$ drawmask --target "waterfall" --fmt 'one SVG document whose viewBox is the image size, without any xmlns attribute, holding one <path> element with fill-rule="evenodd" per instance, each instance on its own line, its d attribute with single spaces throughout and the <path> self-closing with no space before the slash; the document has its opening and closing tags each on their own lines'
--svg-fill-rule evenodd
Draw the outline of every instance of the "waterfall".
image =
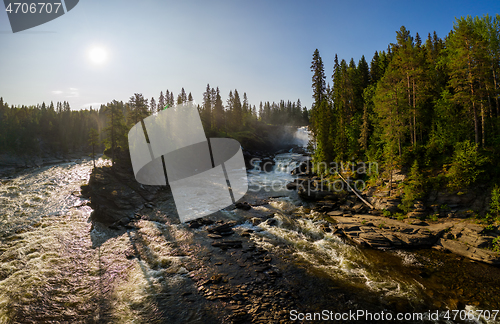
<svg viewBox="0 0 500 324">
<path fill-rule="evenodd" d="M 303 126 L 298 128 L 294 134 L 294 136 L 295 144 L 300 146 L 306 148 L 311 137 L 311 133 L 308 128 L 308 126 Z"/>
</svg>

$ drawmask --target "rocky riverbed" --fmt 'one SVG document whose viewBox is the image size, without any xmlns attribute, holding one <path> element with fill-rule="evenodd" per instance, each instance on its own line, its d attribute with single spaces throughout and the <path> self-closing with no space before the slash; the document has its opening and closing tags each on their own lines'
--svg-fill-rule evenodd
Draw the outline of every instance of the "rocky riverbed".
<svg viewBox="0 0 500 324">
<path fill-rule="evenodd" d="M 114 167 L 105 167 L 94 170 L 88 185 L 82 187 L 82 194 L 90 199 L 90 206 L 95 210 L 91 218 L 95 229 L 106 227 L 115 237 L 130 236 L 129 247 L 117 252 L 127 260 L 145 262 L 151 267 L 172 274 L 188 278 L 181 291 L 169 291 L 169 300 L 177 298 L 181 304 L 161 303 L 158 318 L 169 318 L 173 324 L 183 322 L 182 308 L 194 309 L 203 323 L 288 323 L 291 309 L 318 311 L 325 309 L 348 311 L 353 309 L 380 310 L 392 312 L 426 310 L 430 307 L 464 307 L 457 292 L 450 292 L 452 296 L 436 300 L 425 292 L 418 303 L 402 297 L 384 297 L 368 292 L 361 286 L 342 283 L 307 263 L 298 261 L 296 252 L 286 239 L 272 250 L 259 243 L 261 229 L 284 225 L 283 210 L 273 209 L 280 194 L 248 194 L 235 206 L 206 217 L 181 225 L 179 221 L 169 187 L 160 188 L 140 185 L 134 182 L 129 165 L 120 164 Z M 438 253 L 449 251 L 463 257 L 489 264 L 499 264 L 498 254 L 490 250 L 492 239 L 497 236 L 496 229 L 487 230 L 482 226 L 461 218 L 443 218 L 436 222 L 423 221 L 416 218 L 397 219 L 383 216 L 380 210 L 372 209 L 351 193 L 335 194 L 319 190 L 310 190 L 308 195 L 302 189 L 305 183 L 319 185 L 311 173 L 288 185 L 288 191 L 295 189 L 306 199 L 300 213 L 286 212 L 289 221 L 307 219 L 318 226 L 324 237 L 333 235 L 366 249 L 386 251 L 389 260 L 395 257 L 388 252 L 431 248 Z M 176 258 L 176 262 L 165 262 L 155 259 L 149 251 L 153 248 L 141 238 L 152 224 L 164 234 L 173 226 L 180 229 L 190 237 L 190 242 L 165 234 L 170 251 L 169 258 Z M 381 207 L 390 199 L 374 196 L 365 198 Z M 415 275 L 423 279 L 430 270 L 418 270 Z M 477 305 L 496 301 L 486 295 Z M 428 262 L 425 256 L 420 262 Z M 166 313 L 165 307 L 172 309 Z"/>
<path fill-rule="evenodd" d="M 305 199 L 315 201 L 315 208 L 330 224 L 328 229 L 346 237 L 356 244 L 373 248 L 389 249 L 393 248 L 400 249 L 431 248 L 451 252 L 470 259 L 494 265 L 500 265 L 500 253 L 493 251 L 493 240 L 500 236 L 500 229 L 496 226 L 487 226 L 482 224 L 476 219 L 471 217 L 474 210 L 484 210 L 489 199 L 488 195 L 480 195 L 471 190 L 464 194 L 460 193 L 441 192 L 433 191 L 425 201 L 418 201 L 408 215 L 397 218 L 393 216 L 401 203 L 400 192 L 390 197 L 388 189 L 374 187 L 368 188 L 363 192 L 364 202 L 351 191 L 338 193 L 333 193 L 327 190 L 328 183 L 311 172 L 311 168 L 304 162 L 292 172 L 297 175 L 297 179 L 288 185 L 289 189 L 297 190 L 300 196 Z M 395 174 L 393 178 L 396 185 L 404 180 L 404 175 Z M 435 220 L 426 219 L 428 215 L 435 215 Z"/>
</svg>

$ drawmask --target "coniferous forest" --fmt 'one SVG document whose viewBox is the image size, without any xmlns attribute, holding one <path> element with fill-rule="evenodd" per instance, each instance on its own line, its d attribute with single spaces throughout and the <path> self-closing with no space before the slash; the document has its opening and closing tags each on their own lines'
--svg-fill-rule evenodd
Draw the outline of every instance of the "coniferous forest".
<svg viewBox="0 0 500 324">
<path fill-rule="evenodd" d="M 140 120 L 167 107 L 193 100 L 191 93 L 187 94 L 183 87 L 175 100 L 172 91 L 161 92 L 157 100 L 153 97 L 149 100 L 139 93 L 135 93 L 127 102 L 114 100 L 96 109 L 72 110 L 68 102 L 44 103 L 34 106 L 10 106 L 0 98 L 0 152 L 23 156 L 42 154 L 64 154 L 77 151 L 90 152 L 93 143 L 97 150 L 102 152 L 103 148 L 128 148 L 127 136 L 128 130 Z M 203 125 L 207 136 L 221 136 L 250 137 L 265 125 L 308 125 L 308 110 L 301 106 L 300 99 L 295 102 L 281 100 L 279 103 L 260 102 L 259 108 L 250 105 L 246 92 L 242 97 L 236 89 L 229 92 L 228 98 L 224 103 L 218 88 L 214 89 L 207 85 L 202 104 L 198 106 Z M 92 130 L 98 134 L 93 140 Z"/>
<path fill-rule="evenodd" d="M 363 55 L 359 61 L 340 59 L 335 54 L 331 82 L 326 78 L 322 59 L 318 50 L 314 51 L 311 69 L 313 73 L 312 84 L 314 101 L 311 113 L 311 129 L 314 135 L 314 159 L 318 162 L 347 161 L 378 161 L 387 172 L 397 168 L 411 168 L 414 179 L 424 169 L 438 181 L 453 188 L 466 187 L 482 178 L 487 179 L 498 177 L 497 164 L 500 153 L 500 15 L 493 16 L 457 18 L 452 29 L 444 39 L 430 32 L 425 40 L 417 33 L 413 34 L 403 26 L 396 33 L 395 42 L 388 45 L 387 50 L 375 52 L 369 63 Z"/>
<path fill-rule="evenodd" d="M 472 184 L 482 177 L 494 178 L 499 176 L 494 164 L 500 154 L 500 17 L 496 16 L 470 17 L 456 19 L 453 29 L 444 39 L 430 33 L 425 40 L 417 33 L 413 34 L 403 26 L 396 33 L 396 39 L 384 51 L 376 51 L 369 63 L 363 55 L 358 62 L 335 57 L 330 83 L 327 79 L 322 59 L 318 50 L 314 52 L 311 68 L 312 72 L 313 104 L 309 112 L 299 101 L 261 102 L 258 107 L 250 104 L 246 93 L 240 94 L 236 89 L 229 92 L 227 99 L 223 101 L 218 87 L 214 88 L 208 84 L 198 107 L 207 136 L 231 136 L 242 142 L 260 132 L 265 125 L 309 125 L 313 135 L 314 157 L 315 162 L 352 161 L 377 161 L 385 171 L 401 168 L 412 169 L 414 174 L 420 174 L 422 170 L 441 170 L 439 180 L 454 188 Z M 76 151 L 91 151 L 93 145 L 100 152 L 105 148 L 126 148 L 128 130 L 141 119 L 162 109 L 193 100 L 192 94 L 182 89 L 176 97 L 172 91 L 161 92 L 158 98 L 147 98 L 136 92 L 127 102 L 114 100 L 96 109 L 72 111 L 68 102 L 44 103 L 34 106 L 10 106 L 0 98 L 0 151 L 22 156 L 44 153 L 66 153 Z"/>
</svg>

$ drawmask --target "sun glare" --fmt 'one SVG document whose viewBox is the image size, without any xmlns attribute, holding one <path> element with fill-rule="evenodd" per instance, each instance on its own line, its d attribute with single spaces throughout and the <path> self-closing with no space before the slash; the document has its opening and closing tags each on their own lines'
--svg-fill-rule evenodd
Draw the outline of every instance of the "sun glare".
<svg viewBox="0 0 500 324">
<path fill-rule="evenodd" d="M 91 61 L 96 64 L 100 64 L 104 62 L 105 61 L 107 57 L 107 53 L 103 48 L 99 47 L 93 47 L 89 52 L 89 56 Z"/>
</svg>

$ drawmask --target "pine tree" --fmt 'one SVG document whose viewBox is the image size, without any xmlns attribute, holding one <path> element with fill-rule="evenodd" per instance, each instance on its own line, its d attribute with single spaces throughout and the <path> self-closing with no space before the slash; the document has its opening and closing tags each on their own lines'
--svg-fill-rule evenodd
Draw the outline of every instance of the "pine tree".
<svg viewBox="0 0 500 324">
<path fill-rule="evenodd" d="M 220 130 L 223 128 L 224 124 L 224 109 L 222 101 L 220 94 L 219 88 L 217 86 L 216 93 L 214 107 L 213 111 L 214 119 L 215 126 L 216 130 Z"/>
<path fill-rule="evenodd" d="M 136 124 L 149 115 L 148 108 L 148 100 L 144 98 L 142 94 L 136 93 L 130 97 L 128 104 L 129 104 L 130 110 L 128 117 L 128 121 L 131 126 Z"/>
<path fill-rule="evenodd" d="M 454 27 L 447 40 L 447 63 L 450 75 L 449 85 L 454 89 L 454 101 L 464 107 L 470 107 L 470 113 L 472 116 L 475 144 L 481 143 L 485 146 L 485 114 L 481 99 L 482 93 L 482 88 L 484 89 L 485 72 L 484 65 L 487 60 L 486 55 L 486 44 L 484 40 L 475 28 L 472 18 L 469 16 L 466 18 L 461 18 L 456 20 Z"/>
<path fill-rule="evenodd" d="M 89 132 L 89 145 L 91 145 L 92 149 L 92 155 L 94 169 L 96 167 L 95 160 L 95 148 L 99 143 L 99 135 L 98 131 L 94 128 L 91 128 Z"/>
<path fill-rule="evenodd" d="M 314 102 L 313 105 L 319 105 L 325 96 L 326 88 L 324 69 L 323 63 L 319 53 L 318 49 L 315 49 L 313 56 L 313 60 L 311 66 L 311 70 L 313 73 L 312 81 L 313 95 Z"/>
<path fill-rule="evenodd" d="M 242 126 L 243 122 L 243 116 L 242 105 L 240 97 L 238 92 L 235 88 L 234 92 L 233 103 L 233 112 L 231 117 L 232 117 L 233 128 L 237 130 L 240 130 Z"/>
<path fill-rule="evenodd" d="M 245 126 L 247 125 L 251 117 L 251 110 L 249 105 L 247 95 L 245 91 L 243 95 L 242 114 L 242 125 Z"/>
<path fill-rule="evenodd" d="M 181 100 L 181 103 L 183 103 L 187 102 L 187 96 L 185 91 L 183 87 L 181 90 L 180 96 Z"/>
<path fill-rule="evenodd" d="M 163 94 L 163 91 L 160 92 L 160 98 L 159 96 L 157 111 L 159 112 L 163 110 L 166 107 L 167 103 L 167 102 Z M 168 97 L 168 94 L 167 95 Z"/>
<path fill-rule="evenodd" d="M 313 95 L 313 103 L 311 115 L 311 130 L 316 143 L 315 158 L 318 162 L 330 162 L 332 158 L 331 140 L 330 142 L 331 134 L 330 130 L 333 125 L 331 121 L 332 116 L 330 106 L 328 102 L 328 94 L 326 88 L 325 81 L 324 66 L 318 50 L 317 48 L 313 54 L 313 58 L 311 66 L 311 70 L 313 73 L 312 81 Z"/>
<path fill-rule="evenodd" d="M 104 130 L 108 135 L 104 142 L 105 142 L 107 149 L 111 149 L 112 164 L 115 165 L 116 153 L 117 148 L 127 148 L 127 131 L 128 129 L 125 123 L 123 115 L 123 103 L 114 100 L 105 106 L 103 111 L 107 116 L 108 121 L 105 129 Z M 147 103 L 144 105 L 144 98 L 139 94 L 135 94 L 135 96 L 131 97 L 131 101 L 135 103 L 136 102 L 141 104 L 146 108 L 142 107 L 138 111 L 135 107 L 132 113 L 140 117 L 139 114 L 142 110 L 142 114 L 147 114 Z M 136 120 L 134 117 L 132 120 Z M 140 121 L 142 119 L 136 119 Z"/>
<path fill-rule="evenodd" d="M 152 114 L 156 112 L 157 110 L 157 105 L 155 100 L 154 97 L 152 97 L 150 103 L 150 114 Z"/>
<path fill-rule="evenodd" d="M 212 118 L 212 100 L 216 99 L 215 98 L 211 98 L 211 91 L 210 86 L 211 85 L 207 84 L 206 90 L 203 94 L 202 118 L 203 123 L 206 130 L 209 131 L 211 130 L 212 126 L 211 122 Z"/>
</svg>

